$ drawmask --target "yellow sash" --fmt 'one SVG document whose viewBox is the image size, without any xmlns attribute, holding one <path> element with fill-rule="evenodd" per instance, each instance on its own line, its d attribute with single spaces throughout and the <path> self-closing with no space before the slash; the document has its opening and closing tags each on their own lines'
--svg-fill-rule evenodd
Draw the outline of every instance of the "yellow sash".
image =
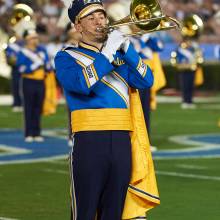
<svg viewBox="0 0 220 220">
<path fill-rule="evenodd" d="M 85 131 L 106 130 L 128 130 L 128 131 L 132 130 L 132 125 L 130 113 L 129 109 L 106 108 L 105 108 L 103 109 L 86 109 L 78 110 L 71 112 L 71 119 L 72 131 L 74 132 Z"/>
<path fill-rule="evenodd" d="M 198 67 L 195 73 L 194 85 L 197 86 L 199 86 L 203 84 L 204 82 L 204 76 L 202 67 Z"/>
<path fill-rule="evenodd" d="M 133 131 L 130 132 L 132 147 L 132 167 L 131 178 L 127 194 L 122 217 L 123 220 L 127 219 L 131 219 L 136 217 L 143 216 L 149 210 L 160 204 L 160 202 L 155 175 L 152 157 L 150 149 L 150 145 L 146 128 L 141 104 L 140 100 L 139 95 L 136 89 L 130 89 L 130 103 L 131 117 L 133 125 Z"/>
<path fill-rule="evenodd" d="M 45 96 L 43 106 L 42 114 L 44 115 L 48 115 L 56 113 L 57 102 L 56 85 L 56 81 L 55 77 L 54 72 L 51 72 L 47 74 L 45 80 Z"/>
</svg>

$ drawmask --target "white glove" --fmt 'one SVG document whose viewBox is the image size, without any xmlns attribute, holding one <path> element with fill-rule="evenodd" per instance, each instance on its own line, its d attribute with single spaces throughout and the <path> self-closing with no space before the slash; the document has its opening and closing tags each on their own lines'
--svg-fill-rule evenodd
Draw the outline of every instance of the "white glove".
<svg viewBox="0 0 220 220">
<path fill-rule="evenodd" d="M 126 39 L 120 31 L 116 30 L 115 30 L 109 34 L 108 38 L 104 47 L 103 48 L 101 53 L 108 59 L 110 63 L 112 63 L 114 59 L 114 55 L 115 55 L 117 50 L 119 50 L 122 46 L 122 45 L 126 40 Z"/>
<path fill-rule="evenodd" d="M 124 53 L 126 53 L 128 49 L 130 44 L 130 40 L 127 38 L 125 38 L 125 40 L 121 47 L 121 49 L 122 49 Z"/>
</svg>

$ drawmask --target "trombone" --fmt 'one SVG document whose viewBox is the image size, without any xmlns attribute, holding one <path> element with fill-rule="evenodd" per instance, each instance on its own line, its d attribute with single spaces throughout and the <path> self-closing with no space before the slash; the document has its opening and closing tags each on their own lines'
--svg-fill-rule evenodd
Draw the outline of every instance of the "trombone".
<svg viewBox="0 0 220 220">
<path fill-rule="evenodd" d="M 134 31 L 131 33 L 127 33 L 123 34 L 126 36 L 130 36 L 141 35 L 147 33 L 158 31 L 168 30 L 176 28 L 180 29 L 181 28 L 181 24 L 176 19 L 169 16 L 163 14 L 160 6 L 157 0 L 132 0 L 130 6 L 130 13 L 127 17 L 123 18 L 118 21 L 114 22 L 106 27 L 101 28 L 97 28 L 97 31 L 102 32 L 106 32 L 108 33 L 122 26 L 135 26 L 137 30 L 138 31 Z"/>
</svg>

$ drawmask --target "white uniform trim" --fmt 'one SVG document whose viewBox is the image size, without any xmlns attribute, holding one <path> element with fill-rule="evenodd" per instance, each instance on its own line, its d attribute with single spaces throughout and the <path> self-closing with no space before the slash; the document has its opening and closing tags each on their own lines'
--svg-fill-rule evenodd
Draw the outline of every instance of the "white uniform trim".
<svg viewBox="0 0 220 220">
<path fill-rule="evenodd" d="M 93 60 L 88 58 L 88 57 L 82 55 L 75 52 L 71 50 L 65 50 L 68 54 L 77 60 L 82 63 L 86 66 L 88 66 L 92 64 L 93 62 Z"/>
<path fill-rule="evenodd" d="M 129 105 L 129 92 L 128 87 L 117 75 L 112 72 L 112 73 L 109 74 L 103 77 L 104 82 L 105 81 L 118 91 L 123 98 L 123 100 L 124 98 L 128 107 Z"/>
<path fill-rule="evenodd" d="M 137 69 L 138 71 L 141 75 L 143 78 L 146 74 L 147 69 L 147 65 L 142 61 L 144 60 L 139 61 L 142 62 L 138 65 Z"/>
<path fill-rule="evenodd" d="M 95 69 L 91 67 L 93 66 L 92 65 L 94 61 L 91 59 L 78 53 L 71 50 L 65 50 L 68 54 L 81 63 L 85 66 L 84 71 L 85 69 L 85 77 L 86 77 L 89 84 L 89 87 L 93 86 L 98 80 L 96 77 Z"/>
<path fill-rule="evenodd" d="M 180 47 L 179 52 L 182 54 L 188 59 L 190 63 L 194 63 L 195 61 L 195 57 L 193 56 L 193 52 L 192 54 L 189 50 L 181 48 Z"/>
<path fill-rule="evenodd" d="M 30 50 L 26 48 L 22 48 L 24 49 L 21 49 L 22 53 L 30 59 L 33 63 L 31 65 L 31 67 L 30 67 L 33 72 L 35 70 L 39 67 L 43 65 L 44 65 L 43 57 L 42 59 L 41 57 Z"/>
<path fill-rule="evenodd" d="M 20 47 L 20 46 L 14 43 L 12 44 L 10 44 L 9 47 L 10 48 L 16 52 L 19 52 L 21 48 Z"/>
</svg>

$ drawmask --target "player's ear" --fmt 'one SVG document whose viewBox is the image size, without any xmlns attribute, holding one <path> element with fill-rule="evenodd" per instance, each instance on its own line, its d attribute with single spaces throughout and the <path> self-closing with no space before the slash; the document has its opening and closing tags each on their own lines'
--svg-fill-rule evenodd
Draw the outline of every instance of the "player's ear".
<svg viewBox="0 0 220 220">
<path fill-rule="evenodd" d="M 82 27 L 80 23 L 78 23 L 74 25 L 77 32 L 83 33 L 82 32 Z"/>
</svg>

